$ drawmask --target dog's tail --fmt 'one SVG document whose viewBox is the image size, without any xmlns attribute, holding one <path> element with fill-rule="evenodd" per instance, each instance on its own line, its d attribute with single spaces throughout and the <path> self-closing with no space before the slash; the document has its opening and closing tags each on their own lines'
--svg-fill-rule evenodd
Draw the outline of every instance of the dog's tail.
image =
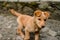
<svg viewBox="0 0 60 40">
<path fill-rule="evenodd" d="M 20 16 L 21 14 L 17 12 L 13 9 L 8 10 L 14 15 L 16 16 Z"/>
</svg>

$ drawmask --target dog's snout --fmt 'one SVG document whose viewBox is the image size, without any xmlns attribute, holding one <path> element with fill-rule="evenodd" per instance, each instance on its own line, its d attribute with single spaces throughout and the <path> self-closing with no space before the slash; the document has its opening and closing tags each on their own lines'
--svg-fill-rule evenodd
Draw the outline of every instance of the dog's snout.
<svg viewBox="0 0 60 40">
<path fill-rule="evenodd" d="M 45 26 L 42 26 L 43 29 Z"/>
</svg>

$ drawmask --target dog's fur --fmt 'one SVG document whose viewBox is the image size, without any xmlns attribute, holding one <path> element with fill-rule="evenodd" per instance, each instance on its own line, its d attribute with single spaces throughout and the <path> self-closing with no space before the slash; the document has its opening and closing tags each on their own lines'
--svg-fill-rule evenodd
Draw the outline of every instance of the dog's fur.
<svg viewBox="0 0 60 40">
<path fill-rule="evenodd" d="M 11 9 L 10 12 L 16 16 L 18 17 L 17 20 L 18 24 L 17 33 L 19 33 L 19 35 L 23 38 L 25 39 L 23 40 L 29 40 L 30 39 L 30 35 L 29 32 L 35 32 L 35 40 L 38 40 L 39 39 L 38 35 L 39 37 L 38 31 L 37 33 L 38 29 L 39 28 L 43 28 L 45 25 L 46 18 L 47 20 L 49 16 L 49 13 L 44 11 L 44 12 L 40 10 L 36 10 L 34 13 L 34 16 L 33 17 L 28 15 L 24 15 L 17 12 L 13 9 Z M 23 34 L 22 29 L 26 30 L 25 31 L 25 35 Z"/>
</svg>

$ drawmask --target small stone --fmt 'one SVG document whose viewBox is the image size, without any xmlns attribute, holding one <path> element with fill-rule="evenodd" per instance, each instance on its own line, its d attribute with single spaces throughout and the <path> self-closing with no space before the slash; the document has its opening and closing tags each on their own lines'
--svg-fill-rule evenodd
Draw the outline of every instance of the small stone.
<svg viewBox="0 0 60 40">
<path fill-rule="evenodd" d="M 7 27 L 7 28 L 11 28 L 12 26 L 12 24 Z"/>
<path fill-rule="evenodd" d="M 9 37 L 8 40 L 10 39 Z"/>
<path fill-rule="evenodd" d="M 13 38 L 13 40 L 17 39 L 15 38 Z"/>
<path fill-rule="evenodd" d="M 58 33 L 52 30 L 50 30 L 49 29 L 48 34 L 52 36 L 56 36 L 57 34 Z"/>
<path fill-rule="evenodd" d="M 25 6 L 23 9 L 23 11 L 24 13 L 29 15 L 33 15 L 32 12 L 33 14 L 33 9 L 29 7 Z"/>
<path fill-rule="evenodd" d="M 41 38 L 41 40 L 58 40 L 58 38 L 50 36 L 48 36 L 44 38 Z"/>
<path fill-rule="evenodd" d="M 17 35 L 16 40 L 24 40 L 19 36 L 18 37 Z"/>
<path fill-rule="evenodd" d="M 60 31 L 59 32 L 58 30 L 57 35 L 60 36 Z"/>
<path fill-rule="evenodd" d="M 2 34 L 0 34 L 0 38 L 2 38 Z"/>
<path fill-rule="evenodd" d="M 48 32 L 49 30 L 49 28 L 47 27 L 44 28 L 40 31 L 44 32 Z"/>
<path fill-rule="evenodd" d="M 50 36 L 46 38 L 48 39 L 46 40 L 59 40 L 55 37 Z"/>
<path fill-rule="evenodd" d="M 48 3 L 46 2 L 41 2 L 39 6 L 37 6 L 41 9 L 45 9 L 49 7 Z"/>
</svg>

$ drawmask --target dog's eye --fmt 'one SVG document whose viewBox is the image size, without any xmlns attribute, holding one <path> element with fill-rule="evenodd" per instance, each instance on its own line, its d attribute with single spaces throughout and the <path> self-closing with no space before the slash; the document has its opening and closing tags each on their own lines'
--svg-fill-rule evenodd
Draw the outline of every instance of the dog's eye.
<svg viewBox="0 0 60 40">
<path fill-rule="evenodd" d="M 37 19 L 40 20 L 42 19 Z"/>
<path fill-rule="evenodd" d="M 46 21 L 46 19 L 43 20 Z"/>
</svg>

